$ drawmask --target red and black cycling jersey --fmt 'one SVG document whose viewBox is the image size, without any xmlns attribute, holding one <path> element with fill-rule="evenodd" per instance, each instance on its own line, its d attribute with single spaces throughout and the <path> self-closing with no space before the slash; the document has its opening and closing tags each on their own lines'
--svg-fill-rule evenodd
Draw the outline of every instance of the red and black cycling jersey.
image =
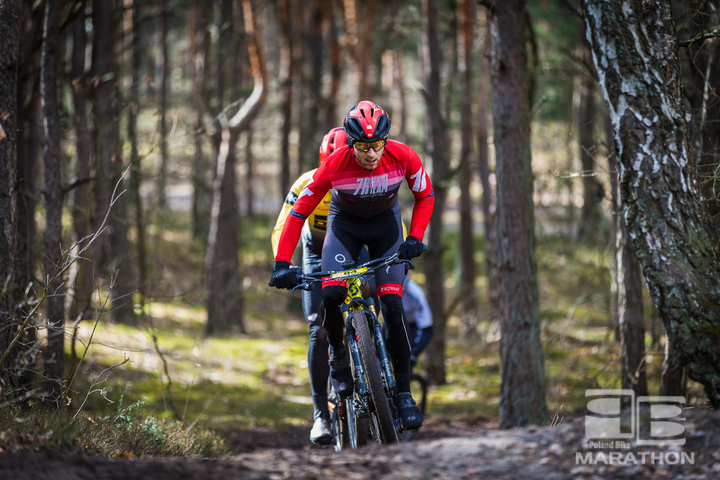
<svg viewBox="0 0 720 480">
<path fill-rule="evenodd" d="M 434 194 L 429 176 L 426 172 L 418 155 L 410 146 L 395 141 L 389 140 L 384 148 L 383 156 L 378 166 L 372 170 L 367 170 L 355 159 L 352 147 L 344 146 L 336 149 L 316 171 L 299 196 L 287 218 L 277 251 L 276 260 L 290 262 L 304 222 L 322 200 L 327 192 L 332 189 L 331 205 L 339 210 L 365 218 L 370 218 L 388 210 L 398 203 L 398 191 L 403 180 L 407 181 L 415 199 L 408 235 L 422 240 L 434 207 Z"/>
</svg>

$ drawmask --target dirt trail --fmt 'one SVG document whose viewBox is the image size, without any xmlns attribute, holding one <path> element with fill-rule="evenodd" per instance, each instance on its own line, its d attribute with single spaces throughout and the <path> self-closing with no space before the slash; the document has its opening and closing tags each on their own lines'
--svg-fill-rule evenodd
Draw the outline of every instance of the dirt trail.
<svg viewBox="0 0 720 480">
<path fill-rule="evenodd" d="M 189 479 L 225 480 L 240 479 L 318 479 L 331 478 L 354 479 L 376 478 L 411 479 L 474 479 L 479 478 L 536 480 L 555 479 L 713 479 L 720 478 L 720 416 L 716 411 L 688 411 L 684 436 L 686 443 L 683 447 L 658 447 L 643 454 L 643 450 L 634 446 L 631 450 L 584 450 L 584 423 L 581 417 L 554 427 L 532 427 L 514 430 L 500 430 L 487 423 L 452 421 L 431 421 L 406 444 L 386 447 L 375 445 L 355 451 L 336 453 L 331 449 L 305 445 L 303 439 L 293 433 L 273 448 L 252 449 L 249 444 L 243 447 L 245 452 L 223 459 L 175 458 L 104 458 L 48 452 L 26 452 L 0 455 L 0 479 L 35 480 L 96 479 L 102 480 L 139 479 L 166 480 Z M 256 432 L 242 437 L 260 447 L 264 447 L 262 437 L 270 439 L 269 433 Z M 576 461 L 576 451 L 584 457 L 589 453 L 599 462 L 595 466 Z"/>
</svg>

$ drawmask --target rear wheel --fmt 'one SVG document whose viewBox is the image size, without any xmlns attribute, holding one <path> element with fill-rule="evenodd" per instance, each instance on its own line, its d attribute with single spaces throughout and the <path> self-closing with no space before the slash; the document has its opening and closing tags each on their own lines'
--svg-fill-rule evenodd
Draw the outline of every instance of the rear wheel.
<svg viewBox="0 0 720 480">
<path fill-rule="evenodd" d="M 346 401 L 335 397 L 332 410 L 331 419 L 331 433 L 333 437 L 333 442 L 335 451 L 341 451 L 350 447 L 350 440 L 348 428 L 348 415 L 346 405 Z"/>
<path fill-rule="evenodd" d="M 358 418 L 353 402 L 353 397 L 348 398 L 343 400 L 347 409 L 347 419 L 348 435 L 350 446 L 354 449 L 356 449 L 367 444 L 368 422 L 366 418 Z"/>
<path fill-rule="evenodd" d="M 397 436 L 387 397 L 383 387 L 380 368 L 375 349 L 369 330 L 366 314 L 362 312 L 353 312 L 352 323 L 354 328 L 367 381 L 375 410 L 373 414 L 378 433 L 379 440 L 383 444 L 398 443 Z"/>
</svg>

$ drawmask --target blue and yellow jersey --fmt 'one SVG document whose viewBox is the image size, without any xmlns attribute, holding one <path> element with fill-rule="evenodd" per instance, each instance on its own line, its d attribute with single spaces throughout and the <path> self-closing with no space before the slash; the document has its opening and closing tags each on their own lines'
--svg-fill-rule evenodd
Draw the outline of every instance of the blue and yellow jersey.
<svg viewBox="0 0 720 480">
<path fill-rule="evenodd" d="M 273 251 L 273 255 L 276 255 L 281 234 L 287 218 L 293 206 L 299 197 L 300 193 L 311 180 L 317 168 L 305 173 L 295 181 L 283 204 L 283 207 L 279 215 L 272 233 L 271 239 Z M 329 208 L 331 199 L 331 193 L 329 190 L 323 199 L 308 217 L 303 228 L 307 228 L 313 239 L 322 243 L 326 234 Z"/>
</svg>

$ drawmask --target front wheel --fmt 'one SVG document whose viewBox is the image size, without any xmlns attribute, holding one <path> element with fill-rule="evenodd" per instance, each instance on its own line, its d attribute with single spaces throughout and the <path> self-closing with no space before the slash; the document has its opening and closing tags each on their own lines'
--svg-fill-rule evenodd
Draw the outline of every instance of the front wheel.
<svg viewBox="0 0 720 480">
<path fill-rule="evenodd" d="M 377 427 L 379 440 L 383 444 L 398 443 L 398 440 L 388 400 L 383 387 L 380 367 L 368 326 L 367 315 L 363 312 L 353 312 L 352 323 L 354 328 L 367 382 L 374 407 L 374 420 Z"/>
</svg>

